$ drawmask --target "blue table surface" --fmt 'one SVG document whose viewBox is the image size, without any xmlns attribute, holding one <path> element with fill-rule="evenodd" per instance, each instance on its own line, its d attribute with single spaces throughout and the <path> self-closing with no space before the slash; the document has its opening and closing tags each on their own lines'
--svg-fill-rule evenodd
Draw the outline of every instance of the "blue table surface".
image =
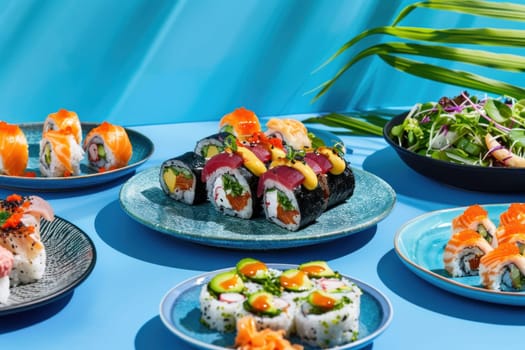
<svg viewBox="0 0 525 350">
<path fill-rule="evenodd" d="M 523 200 L 523 196 L 471 192 L 443 185 L 418 174 L 404 164 L 381 137 L 340 136 L 351 152 L 346 156 L 354 167 L 361 168 L 380 177 L 390 184 L 397 194 L 396 202 L 391 214 L 375 226 L 362 232 L 329 243 L 284 250 L 251 252 L 203 246 L 158 233 L 141 225 L 126 215 L 119 205 L 119 191 L 126 178 L 99 187 L 59 193 L 37 193 L 49 201 L 59 216 L 75 224 L 90 236 L 98 251 L 97 263 L 91 275 L 71 293 L 55 302 L 32 310 L 0 317 L 0 348 L 5 349 L 27 349 L 34 346 L 39 349 L 189 349 L 188 345 L 180 340 L 163 325 L 159 316 L 159 304 L 165 293 L 178 283 L 203 272 L 233 266 L 241 257 L 250 256 L 272 263 L 297 263 L 315 259 L 327 260 L 334 269 L 372 285 L 384 293 L 391 301 L 394 313 L 390 326 L 366 349 L 460 349 L 464 348 L 491 349 L 520 344 L 525 320 L 523 308 L 494 304 L 473 300 L 444 291 L 422 280 L 404 266 L 394 251 L 393 240 L 396 231 L 408 220 L 429 211 L 478 203 L 508 203 Z M 218 131 L 216 122 L 141 126 L 132 128 L 149 137 L 155 144 L 155 154 L 136 171 L 159 165 L 164 160 L 192 149 L 198 139 Z M 6 197 L 12 190 L 0 189 L 0 197 Z"/>
</svg>

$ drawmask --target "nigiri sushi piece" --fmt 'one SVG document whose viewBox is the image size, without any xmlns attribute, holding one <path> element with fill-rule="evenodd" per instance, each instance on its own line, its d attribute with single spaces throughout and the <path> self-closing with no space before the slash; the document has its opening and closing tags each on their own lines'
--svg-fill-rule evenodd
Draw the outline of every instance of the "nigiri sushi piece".
<svg viewBox="0 0 525 350">
<path fill-rule="evenodd" d="M 254 112 L 243 107 L 241 107 L 236 109 L 232 112 L 227 114 L 222 117 L 219 123 L 220 130 L 223 132 L 228 132 L 232 134 L 242 141 L 252 136 L 253 134 L 261 132 L 261 128 L 259 120 L 257 116 Z"/>
<path fill-rule="evenodd" d="M 444 252 L 443 259 L 446 271 L 453 277 L 459 277 L 473 275 L 477 275 L 481 257 L 494 249 L 478 232 L 468 229 L 453 234 L 447 243 Z"/>
<path fill-rule="evenodd" d="M 29 154 L 28 147 L 28 143 L 25 135 L 21 128 L 17 125 L 8 123 L 0 120 L 0 174 L 15 176 L 23 176 L 28 163 Z"/>
<path fill-rule="evenodd" d="M 468 229 L 476 231 L 494 247 L 498 245 L 497 238 L 495 234 L 496 227 L 492 220 L 489 218 L 488 213 L 482 206 L 476 204 L 468 207 L 463 213 L 452 220 L 452 233 L 454 233 Z"/>
<path fill-rule="evenodd" d="M 55 130 L 44 133 L 40 142 L 40 159 L 39 168 L 42 175 L 46 177 L 66 177 L 80 174 L 80 163 L 84 155 L 82 148 L 76 141 L 75 137 L 67 131 L 61 130 Z"/>
<path fill-rule="evenodd" d="M 133 152 L 131 142 L 126 131 L 123 127 L 105 122 L 89 131 L 84 141 L 83 149 L 87 153 L 89 164 L 100 171 L 104 171 L 117 169 L 126 166 L 131 158 Z"/>
<path fill-rule="evenodd" d="M 503 243 L 485 255 L 480 259 L 479 272 L 481 283 L 484 287 L 494 290 L 507 290 L 511 291 L 522 290 L 525 286 L 525 256 L 521 255 L 517 245 L 510 243 Z"/>
<path fill-rule="evenodd" d="M 10 280 L 9 276 L 12 270 L 14 262 L 14 258 L 12 253 L 8 250 L 0 246 L 0 304 L 6 304 L 9 298 L 10 294 Z"/>
<path fill-rule="evenodd" d="M 78 115 L 73 111 L 69 111 L 65 109 L 61 109 L 56 112 L 49 114 L 46 118 L 44 122 L 43 129 L 43 133 L 52 130 L 64 130 L 73 134 L 75 138 L 76 142 L 80 144 L 82 140 L 82 129 L 80 121 Z"/>
<path fill-rule="evenodd" d="M 498 240 L 498 244 L 508 243 L 512 243 L 517 245 L 520 250 L 520 253 L 523 253 L 525 250 L 525 224 L 517 222 L 513 222 L 515 223 L 511 223 L 499 226 L 496 231 L 496 235 Z"/>
<path fill-rule="evenodd" d="M 4 200 L 0 201 L 0 246 L 10 251 L 13 255 L 13 265 L 10 275 L 10 282 L 11 286 L 22 284 L 30 283 L 40 279 L 44 274 L 46 263 L 46 252 L 45 247 L 40 238 L 40 218 L 49 218 L 51 222 L 54 218 L 54 214 L 51 207 L 41 203 L 48 203 L 44 199 L 34 196 L 24 197 L 17 195 L 11 195 Z"/>
<path fill-rule="evenodd" d="M 288 119 L 272 118 L 266 123 L 267 131 L 265 132 L 268 137 L 273 136 L 282 140 L 284 144 L 289 146 L 296 150 L 301 150 L 311 148 L 312 144 L 309 138 L 307 129 L 303 123 L 295 119 Z"/>
<path fill-rule="evenodd" d="M 509 205 L 506 211 L 500 214 L 500 225 L 505 225 L 511 223 L 517 222 L 525 224 L 525 203 L 513 203 Z"/>
</svg>

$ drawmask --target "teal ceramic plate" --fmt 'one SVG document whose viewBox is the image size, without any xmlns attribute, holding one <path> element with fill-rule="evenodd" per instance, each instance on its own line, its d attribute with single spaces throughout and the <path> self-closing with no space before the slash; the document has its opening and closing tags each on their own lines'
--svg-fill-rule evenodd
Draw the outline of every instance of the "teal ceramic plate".
<svg viewBox="0 0 525 350">
<path fill-rule="evenodd" d="M 525 305 L 525 292 L 514 292 L 496 291 L 485 289 L 480 283 L 479 276 L 473 276 L 457 278 L 451 278 L 444 269 L 443 258 L 443 251 L 451 235 L 451 220 L 462 213 L 467 207 L 454 208 L 430 212 L 417 217 L 403 225 L 396 234 L 394 242 L 396 252 L 406 266 L 418 276 L 440 288 L 469 298 L 502 304 L 519 305 Z M 487 210 L 492 221 L 498 226 L 499 220 L 499 215 L 507 209 L 509 204 L 482 205 Z"/>
<path fill-rule="evenodd" d="M 222 333 L 210 330 L 200 323 L 199 294 L 201 287 L 209 281 L 216 273 L 233 269 L 229 268 L 203 274 L 185 281 L 172 288 L 164 297 L 160 304 L 160 318 L 167 328 L 184 341 L 194 346 L 202 349 L 223 350 L 231 350 L 234 343 L 235 333 Z M 362 291 L 360 317 L 360 329 L 358 339 L 354 342 L 334 348 L 339 350 L 350 349 L 354 350 L 362 348 L 371 342 L 382 333 L 390 325 L 393 315 L 393 311 L 390 301 L 379 291 L 367 284 L 350 277 L 344 276 L 357 284 Z M 271 268 L 283 270 L 297 267 L 295 265 L 279 264 L 266 264 Z M 291 342 L 298 343 L 296 339 L 291 338 Z M 311 347 L 306 346 L 304 350 L 311 350 Z"/>
<path fill-rule="evenodd" d="M 51 222 L 43 221 L 41 227 L 41 233 L 42 241 L 46 249 L 47 262 L 43 278 L 36 282 L 11 288 L 8 304 L 0 304 L 0 316 L 23 311 L 44 305 L 65 296 L 86 279 L 94 268 L 96 260 L 96 252 L 94 244 L 88 236 L 75 225 L 59 217 Z"/>
<path fill-rule="evenodd" d="M 121 187 L 120 196 L 121 207 L 132 218 L 151 229 L 180 238 L 207 245 L 243 249 L 274 249 L 310 245 L 342 237 L 359 232 L 377 223 L 389 214 L 395 202 L 395 192 L 388 184 L 376 176 L 363 170 L 353 169 L 356 182 L 354 194 L 348 201 L 323 213 L 316 222 L 296 232 L 290 232 L 262 218 L 247 220 L 227 216 L 217 212 L 210 203 L 191 206 L 174 201 L 164 194 L 160 186 L 159 177 L 160 167 L 154 167 L 134 175 Z"/>
<path fill-rule="evenodd" d="M 117 169 L 101 173 L 94 169 L 88 166 L 86 158 L 81 162 L 81 174 L 77 176 L 59 178 L 55 177 L 51 178 L 40 176 L 39 167 L 39 144 L 43 128 L 43 123 L 19 124 L 27 139 L 29 148 L 29 158 L 27 171 L 36 173 L 37 177 L 10 176 L 0 175 L 0 188 L 46 191 L 58 191 L 68 189 L 75 189 L 94 186 L 110 182 L 131 173 L 151 156 L 154 150 L 154 146 L 150 139 L 140 133 L 130 129 L 125 128 L 133 148 L 133 154 L 127 166 Z M 92 123 L 81 123 L 82 127 L 83 137 L 85 137 L 90 130 L 100 124 Z"/>
</svg>

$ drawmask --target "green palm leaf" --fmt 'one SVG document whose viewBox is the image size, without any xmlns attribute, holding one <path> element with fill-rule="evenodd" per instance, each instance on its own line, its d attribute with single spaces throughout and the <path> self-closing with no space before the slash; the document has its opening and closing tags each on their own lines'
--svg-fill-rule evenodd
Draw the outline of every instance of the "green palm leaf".
<svg viewBox="0 0 525 350">
<path fill-rule="evenodd" d="M 512 3 L 493 3 L 485 1 L 477 1 L 473 0 L 467 1 L 458 1 L 434 0 L 415 3 L 404 8 L 394 21 L 392 25 L 394 26 L 407 16 L 414 10 L 418 8 L 429 8 L 439 10 L 444 10 L 489 17 L 508 20 L 525 21 L 525 6 Z"/>
</svg>

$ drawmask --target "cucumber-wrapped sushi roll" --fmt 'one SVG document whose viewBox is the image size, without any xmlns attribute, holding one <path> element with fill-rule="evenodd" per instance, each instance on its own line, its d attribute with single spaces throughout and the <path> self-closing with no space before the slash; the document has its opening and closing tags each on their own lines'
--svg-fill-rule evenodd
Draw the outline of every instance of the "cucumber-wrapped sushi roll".
<svg viewBox="0 0 525 350">
<path fill-rule="evenodd" d="M 481 257 L 493 250 L 492 246 L 478 233 L 473 230 L 467 229 L 453 234 L 446 245 L 443 257 L 445 268 L 452 277 L 459 277 L 473 275 L 477 275 Z"/>
<path fill-rule="evenodd" d="M 480 259 L 479 272 L 481 283 L 484 287 L 494 290 L 498 290 L 519 291 L 525 289 L 525 256 L 521 255 L 518 246 L 512 243 L 504 243 L 499 245 Z"/>
<path fill-rule="evenodd" d="M 466 209 L 463 213 L 456 217 L 452 221 L 452 233 L 454 233 L 468 229 L 476 231 L 494 247 L 498 246 L 497 238 L 495 233 L 496 229 L 495 225 L 489 217 L 487 211 L 481 206 L 476 204 L 468 207 Z"/>
<path fill-rule="evenodd" d="M 60 109 L 60 110 L 54 113 L 49 114 L 46 118 L 44 122 L 43 129 L 43 133 L 44 133 L 50 130 L 65 130 L 71 133 L 75 136 L 77 143 L 81 144 L 82 138 L 82 129 L 80 121 L 78 116 L 75 112 L 64 109 Z"/>
<path fill-rule="evenodd" d="M 206 201 L 206 186 L 201 180 L 201 176 L 205 161 L 203 157 L 196 153 L 192 152 L 187 152 L 180 156 L 172 158 L 163 162 L 160 169 L 160 182 L 162 190 L 170 197 L 178 201 L 191 205 L 201 203 Z"/>
<path fill-rule="evenodd" d="M 325 348 L 345 344 L 356 340 L 359 332 L 360 295 L 356 295 L 352 300 L 348 295 L 340 293 L 328 293 L 320 290 L 316 290 L 309 294 L 305 301 L 301 304 L 296 312 L 295 323 L 296 332 L 302 341 L 310 345 Z"/>
<path fill-rule="evenodd" d="M 300 161 L 294 161 L 289 164 L 285 161 L 273 161 L 270 169 L 261 176 L 258 186 L 258 195 L 262 197 L 263 208 L 267 219 L 271 222 L 291 231 L 296 231 L 314 222 L 323 213 L 323 208 L 324 192 L 318 183 L 317 178 L 313 170 L 308 166 Z"/>
<path fill-rule="evenodd" d="M 13 176 L 23 176 L 27 166 L 29 156 L 28 143 L 24 133 L 18 125 L 12 124 L 2 121 L 0 121 L 0 174 L 3 174 Z"/>
<path fill-rule="evenodd" d="M 226 152 L 218 154 L 208 160 L 203 168 L 202 179 L 206 184 L 208 199 L 213 205 L 217 211 L 221 212 L 227 215 L 234 216 L 245 219 L 249 219 L 258 214 L 260 207 L 260 202 L 257 197 L 257 193 L 258 175 L 266 170 L 265 166 L 255 155 L 245 148 L 238 148 L 243 149 L 243 153 Z"/>
<path fill-rule="evenodd" d="M 236 322 L 236 315 L 240 313 L 243 307 L 243 301 L 246 299 L 243 293 L 245 289 L 244 283 L 238 274 L 234 271 L 227 271 L 218 274 L 211 279 L 207 284 L 203 285 L 200 295 L 201 322 L 210 328 L 222 332 L 231 332 L 235 330 Z"/>
<path fill-rule="evenodd" d="M 84 152 L 81 146 L 77 143 L 74 135 L 66 131 L 61 130 L 44 132 L 40 144 L 40 159 L 39 168 L 42 175 L 48 177 L 66 177 L 80 174 L 80 163 L 84 156 Z"/>
<path fill-rule="evenodd" d="M 295 305 L 282 298 L 275 296 L 267 291 L 257 291 L 257 292 L 250 294 L 243 303 L 243 307 L 237 315 L 237 319 L 240 319 L 246 316 L 253 316 L 258 330 L 269 328 L 275 330 L 284 330 L 285 334 L 290 335 L 294 330 L 294 321 Z"/>
<path fill-rule="evenodd" d="M 83 147 L 88 156 L 89 165 L 100 171 L 112 170 L 126 166 L 131 158 L 132 154 L 132 145 L 125 129 L 120 126 L 111 124 L 107 122 L 103 123 L 89 131 L 84 141 Z"/>
</svg>

